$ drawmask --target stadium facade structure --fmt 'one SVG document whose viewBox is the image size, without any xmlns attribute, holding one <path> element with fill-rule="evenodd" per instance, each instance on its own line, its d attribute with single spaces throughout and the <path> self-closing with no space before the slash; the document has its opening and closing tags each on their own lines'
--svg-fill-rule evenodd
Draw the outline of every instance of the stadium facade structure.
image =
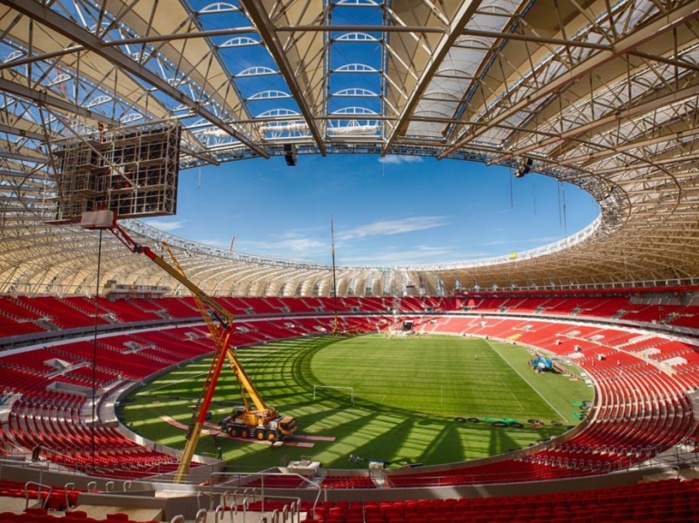
<svg viewBox="0 0 699 523">
<path fill-rule="evenodd" d="M 76 226 L 47 224 L 55 210 L 54 149 L 64 139 L 94 137 L 102 128 L 118 129 L 176 119 L 183 127 L 180 169 L 257 158 L 280 161 L 288 155 L 354 153 L 427 156 L 525 169 L 582 187 L 600 204 L 600 215 L 587 229 L 558 243 L 504 258 L 449 265 L 390 267 L 338 267 L 338 295 L 398 295 L 411 283 L 430 295 L 447 295 L 458 289 L 591 289 L 698 284 L 699 199 L 696 143 L 699 93 L 699 4 L 695 1 L 457 1 L 301 0 L 286 2 L 243 0 L 237 2 L 67 1 L 0 0 L 0 187 L 2 204 L 0 234 L 0 294 L 92 295 L 96 287 L 96 237 Z M 221 251 L 169 236 L 134 221 L 128 229 L 145 243 L 167 238 L 188 276 L 213 296 L 329 296 L 332 288 L 331 267 Z M 107 234 L 102 245 L 102 281 L 169 287 L 174 294 L 185 294 L 155 266 L 131 254 Z M 681 404 L 666 408 L 672 419 L 687 421 L 683 434 L 697 427 L 686 396 Z M 656 405 L 652 388 L 642 404 Z M 588 488 L 592 483 L 585 479 L 569 488 Z"/>
<path fill-rule="evenodd" d="M 585 231 L 556 245 L 492 260 L 428 266 L 337 268 L 339 295 L 398 294 L 408 285 L 416 285 L 429 295 L 448 294 L 456 288 L 526 288 L 693 283 L 699 275 L 696 119 L 699 90 L 697 35 L 699 7 L 694 1 L 549 2 L 545 1 L 380 1 L 376 0 L 195 2 L 57 2 L 0 1 L 0 70 L 0 174 L 2 197 L 0 292 L 86 294 L 95 289 L 94 237 L 68 226 L 44 225 L 55 207 L 52 151 L 62 139 L 94 135 L 101 128 L 112 129 L 175 119 L 183 125 L 181 169 L 258 157 L 280 162 L 292 150 L 297 154 L 371 153 L 385 155 L 419 155 L 522 168 L 581 186 L 600 204 L 600 217 Z M 209 251 L 204 247 L 184 244 L 192 256 L 181 260 L 186 273 L 212 295 L 329 295 L 331 288 L 330 267 Z M 135 260 L 110 238 L 104 247 L 103 278 L 123 283 L 174 284 L 143 260 Z"/>
</svg>

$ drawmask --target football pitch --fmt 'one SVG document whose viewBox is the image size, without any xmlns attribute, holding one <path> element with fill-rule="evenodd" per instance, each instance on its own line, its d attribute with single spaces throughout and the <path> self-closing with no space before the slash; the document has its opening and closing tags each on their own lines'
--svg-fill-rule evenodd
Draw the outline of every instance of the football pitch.
<svg viewBox="0 0 699 523">
<path fill-rule="evenodd" d="M 267 404 L 277 407 L 280 413 L 297 417 L 300 437 L 278 446 L 257 442 L 211 436 L 208 432 L 241 401 L 238 383 L 229 368 L 222 372 L 211 409 L 211 419 L 197 446 L 197 454 L 216 456 L 218 446 L 234 471 L 259 470 L 299 459 L 314 459 L 329 468 L 366 468 L 366 463 L 349 461 L 349 455 L 396 464 L 410 463 L 435 464 L 475 459 L 522 448 L 557 435 L 578 422 L 581 402 L 593 399 L 593 390 L 583 382 L 559 373 L 535 373 L 528 364 L 531 354 L 523 347 L 491 340 L 441 335 L 393 337 L 378 334 L 346 338 L 320 337 L 273 342 L 237 351 L 239 359 Z M 185 429 L 211 361 L 207 358 L 162 376 L 123 400 L 117 410 L 122 421 L 144 437 L 175 448 L 183 448 Z"/>
</svg>

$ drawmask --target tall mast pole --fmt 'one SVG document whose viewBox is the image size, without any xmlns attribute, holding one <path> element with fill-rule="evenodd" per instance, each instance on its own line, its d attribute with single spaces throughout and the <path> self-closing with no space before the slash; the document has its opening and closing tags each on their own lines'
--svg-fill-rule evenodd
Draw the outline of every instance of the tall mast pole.
<svg viewBox="0 0 699 523">
<path fill-rule="evenodd" d="M 332 265 L 333 287 L 334 322 L 332 335 L 337 336 L 338 334 L 338 312 L 337 299 L 338 301 L 337 293 L 336 270 L 335 252 L 334 235 L 334 221 L 331 215 L 331 234 L 332 256 Z"/>
</svg>

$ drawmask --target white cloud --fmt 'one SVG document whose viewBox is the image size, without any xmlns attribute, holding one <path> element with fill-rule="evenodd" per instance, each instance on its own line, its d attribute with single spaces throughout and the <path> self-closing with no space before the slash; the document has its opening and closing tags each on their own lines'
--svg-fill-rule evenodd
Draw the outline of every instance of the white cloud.
<svg viewBox="0 0 699 523">
<path fill-rule="evenodd" d="M 424 263 L 429 263 L 442 258 L 451 254 L 449 250 L 438 248 L 433 248 L 417 247 L 419 248 L 409 250 L 378 253 L 371 253 L 366 256 L 341 256 L 338 262 L 343 265 L 374 265 L 401 266 Z"/>
<path fill-rule="evenodd" d="M 315 249 L 325 249 L 329 251 L 328 243 L 317 240 L 293 235 L 289 235 L 277 241 L 271 241 L 265 242 L 261 241 L 251 242 L 246 245 L 246 251 L 255 252 L 258 250 L 268 252 L 274 252 L 276 256 L 283 256 L 285 252 L 291 251 L 294 252 L 303 252 Z"/>
<path fill-rule="evenodd" d="M 432 247 L 431 246 L 417 246 L 413 249 L 379 253 L 370 253 L 365 256 L 358 255 L 346 257 L 342 256 L 339 262 L 344 265 L 375 265 L 398 266 L 405 266 L 436 263 L 447 263 L 451 261 L 460 261 L 470 259 L 476 259 L 490 256 L 490 253 L 484 252 L 479 252 L 469 253 L 465 255 L 443 247 Z"/>
<path fill-rule="evenodd" d="M 179 221 L 173 221 L 153 220 L 149 220 L 145 222 L 151 226 L 155 228 L 164 232 L 171 232 L 178 229 L 182 228 L 186 222 L 185 220 Z"/>
<path fill-rule="evenodd" d="M 370 237 L 371 236 L 385 236 L 399 234 L 441 227 L 447 225 L 446 218 L 441 216 L 423 216 L 421 217 L 415 217 L 398 220 L 380 221 L 354 228 L 337 234 L 337 239 L 346 241 L 353 239 Z"/>
<path fill-rule="evenodd" d="M 416 156 L 387 155 L 383 157 L 380 157 L 378 161 L 383 164 L 397 165 L 403 163 L 420 163 L 423 161 L 422 157 Z"/>
<path fill-rule="evenodd" d="M 327 247 L 326 243 L 308 238 L 289 238 L 276 243 L 283 249 L 288 249 L 292 251 L 305 251 L 311 249 L 317 249 Z"/>
</svg>

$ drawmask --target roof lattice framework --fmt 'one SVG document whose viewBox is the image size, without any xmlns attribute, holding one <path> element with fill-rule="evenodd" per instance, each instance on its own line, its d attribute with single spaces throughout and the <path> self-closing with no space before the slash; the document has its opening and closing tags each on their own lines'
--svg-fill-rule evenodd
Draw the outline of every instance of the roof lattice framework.
<svg viewBox="0 0 699 523">
<path fill-rule="evenodd" d="M 581 186 L 599 202 L 602 214 L 585 232 L 558 244 L 503 259 L 424 267 L 339 267 L 339 294 L 398 293 L 410 282 L 436 294 L 463 287 L 625 284 L 632 282 L 678 283 L 699 278 L 698 102 L 699 98 L 699 2 L 663 0 L 234 0 L 230 1 L 80 0 L 0 0 L 0 175 L 2 222 L 0 233 L 0 292 L 53 293 L 95 292 L 97 235 L 66 226 L 46 225 L 54 193 L 50 150 L 58 139 L 93 133 L 99 124 L 112 128 L 175 118 L 183 127 L 181 169 L 244 159 L 282 157 L 285 144 L 293 144 L 300 154 L 366 153 L 433 156 L 517 167 L 530 160 L 533 171 Z M 188 275 L 213 294 L 330 294 L 330 267 L 221 252 L 170 237 Z M 145 260 L 136 259 L 108 235 L 103 238 L 102 279 L 176 286 Z M 159 235 L 140 224 L 131 226 L 151 244 Z"/>
</svg>

